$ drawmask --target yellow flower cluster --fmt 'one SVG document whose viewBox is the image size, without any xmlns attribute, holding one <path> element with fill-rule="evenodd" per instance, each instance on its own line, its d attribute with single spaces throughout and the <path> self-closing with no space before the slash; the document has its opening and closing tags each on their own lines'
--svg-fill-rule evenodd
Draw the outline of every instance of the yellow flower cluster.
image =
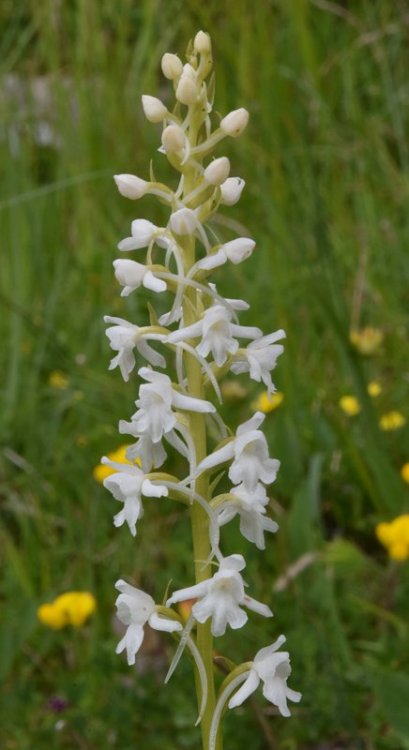
<svg viewBox="0 0 409 750">
<path fill-rule="evenodd" d="M 67 375 L 59 370 L 56 370 L 51 372 L 48 379 L 48 383 L 51 388 L 58 390 L 66 390 L 69 386 L 69 379 Z"/>
<path fill-rule="evenodd" d="M 381 330 L 371 327 L 364 327 L 366 328 L 352 330 L 350 333 L 350 340 L 352 344 L 357 350 L 361 354 L 369 356 L 375 353 L 380 346 L 383 340 L 383 333 Z"/>
<path fill-rule="evenodd" d="M 391 411 L 384 414 L 380 419 L 379 424 L 380 428 L 384 431 L 392 431 L 398 429 L 403 426 L 406 422 L 405 418 L 400 412 L 396 411 Z"/>
<path fill-rule="evenodd" d="M 102 484 L 105 478 L 117 472 L 116 470 L 104 464 L 100 464 L 95 467 L 93 471 L 93 475 L 94 479 Z M 107 455 L 110 460 L 116 462 L 121 463 L 132 464 L 126 457 L 126 451 L 129 445 L 123 445 Z"/>
<path fill-rule="evenodd" d="M 349 395 L 344 395 L 339 401 L 339 405 L 343 412 L 348 416 L 355 416 L 361 411 L 361 407 L 359 402 L 357 398 L 353 396 Z"/>
<path fill-rule="evenodd" d="M 252 408 L 256 411 L 260 411 L 266 414 L 278 408 L 282 403 L 284 399 L 283 393 L 278 391 L 269 396 L 267 391 L 262 392 L 252 404 Z"/>
<path fill-rule="evenodd" d="M 376 535 L 378 539 L 387 550 L 390 557 L 395 560 L 402 561 L 408 559 L 409 555 L 409 513 L 399 516 L 389 523 L 384 522 L 377 525 L 376 530 Z"/>
<path fill-rule="evenodd" d="M 83 626 L 96 609 L 96 598 L 89 592 L 71 591 L 58 596 L 53 602 L 41 605 L 37 610 L 37 616 L 41 623 L 53 629 L 57 630 L 62 628 L 67 625 L 71 625 L 77 628 Z"/>
</svg>

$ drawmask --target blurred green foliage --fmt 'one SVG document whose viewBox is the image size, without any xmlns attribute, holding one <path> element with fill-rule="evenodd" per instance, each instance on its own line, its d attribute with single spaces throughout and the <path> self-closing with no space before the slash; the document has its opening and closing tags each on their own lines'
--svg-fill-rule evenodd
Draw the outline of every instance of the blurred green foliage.
<svg viewBox="0 0 409 750">
<path fill-rule="evenodd" d="M 190 583 L 190 529 L 181 511 L 165 503 L 149 504 L 136 543 L 125 530 L 112 529 L 112 500 L 91 477 L 100 455 L 118 447 L 117 420 L 131 415 L 136 383 L 122 384 L 119 374 L 106 372 L 110 355 L 103 331 L 103 313 L 145 319 L 147 295 L 119 301 L 111 265 L 117 241 L 128 233 L 129 221 L 137 215 L 160 221 L 163 215 L 153 200 L 134 205 L 118 197 L 111 174 L 129 171 L 147 178 L 149 159 L 163 179 L 169 178 L 157 149 L 159 132 L 141 117 L 140 94 L 169 95 L 158 66 L 165 50 L 181 53 L 199 27 L 212 33 L 217 73 L 216 110 L 223 114 L 242 105 L 251 111 L 251 124 L 241 140 L 225 144 L 234 169 L 247 183 L 239 208 L 227 210 L 219 229 L 230 237 L 231 221 L 245 226 L 258 243 L 251 262 L 220 274 L 220 289 L 251 302 L 248 320 L 267 331 L 283 327 L 289 337 L 275 379 L 286 401 L 265 419 L 272 453 L 283 462 L 271 507 L 282 528 L 263 556 L 240 539 L 235 525 L 226 533 L 226 549 L 245 549 L 253 595 L 273 603 L 274 623 L 255 620 L 238 639 L 228 634 L 219 647 L 240 661 L 284 631 L 293 663 L 292 687 L 305 694 L 291 721 L 271 716 L 262 699 L 226 718 L 226 747 L 280 750 L 354 748 L 389 750 L 409 747 L 408 568 L 388 563 L 374 535 L 375 524 L 408 511 L 408 491 L 398 472 L 409 456 L 408 429 L 384 434 L 378 427 L 379 414 L 394 408 L 408 416 L 407 312 L 409 271 L 408 254 L 408 9 L 405 1 L 361 0 L 340 3 L 323 0 L 206 0 L 85 0 L 3 1 L 0 6 L 1 137 L 0 142 L 2 260 L 0 278 L 1 331 L 0 492 L 1 511 L 0 741 L 5 750 L 144 748 L 197 748 L 190 664 L 183 663 L 167 688 L 161 685 L 169 653 L 165 639 L 154 639 L 142 654 L 136 673 L 114 654 L 117 638 L 113 616 L 114 580 L 127 575 L 161 598 L 170 578 L 179 586 Z M 98 613 L 82 631 L 48 631 L 36 621 L 36 606 L 67 589 L 89 589 L 98 599 Z M 382 329 L 385 341 L 373 357 L 363 357 L 349 344 L 349 330 L 369 325 Z M 242 401 L 224 407 L 232 425 L 250 416 L 254 383 Z M 363 408 L 353 420 L 342 413 L 337 402 L 344 393 L 355 394 Z M 383 394 L 372 401 L 365 390 L 373 377 L 382 382 Z M 68 376 L 67 388 L 53 388 L 48 379 L 55 370 Z M 56 695 L 66 707 L 56 714 Z"/>
</svg>

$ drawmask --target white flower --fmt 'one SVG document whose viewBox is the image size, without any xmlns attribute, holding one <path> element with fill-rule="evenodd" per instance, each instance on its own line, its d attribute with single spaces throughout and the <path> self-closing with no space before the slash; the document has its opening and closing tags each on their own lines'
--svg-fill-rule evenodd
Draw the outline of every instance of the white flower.
<svg viewBox="0 0 409 750">
<path fill-rule="evenodd" d="M 196 474 L 214 467 L 229 460 L 234 459 L 228 473 L 233 485 L 244 483 L 247 490 L 255 490 L 258 482 L 269 484 L 275 480 L 280 464 L 278 460 L 269 458 L 267 442 L 263 433 L 257 429 L 264 421 L 265 415 L 260 412 L 256 412 L 251 419 L 242 424 L 236 431 L 236 437 L 201 461 L 197 467 Z"/>
<path fill-rule="evenodd" d="M 196 74 L 192 66 L 188 63 L 183 66 L 183 71 L 176 88 L 175 95 L 178 101 L 188 106 L 196 102 L 199 91 L 196 79 Z"/>
<path fill-rule="evenodd" d="M 277 706 L 281 714 L 285 717 L 291 716 L 287 703 L 287 699 L 297 703 L 301 700 L 301 693 L 293 690 L 286 685 L 291 672 L 289 652 L 277 652 L 278 648 L 285 642 L 285 638 L 282 634 L 271 646 L 261 649 L 256 655 L 247 679 L 233 696 L 228 703 L 229 708 L 233 708 L 242 704 L 245 699 L 256 690 L 262 680 L 263 684 L 263 694 L 267 700 Z"/>
<path fill-rule="evenodd" d="M 115 473 L 105 478 L 103 482 L 105 488 L 109 490 L 117 501 L 124 502 L 124 507 L 114 518 L 114 525 L 120 528 L 126 521 L 133 536 L 136 536 L 136 523 L 143 514 L 143 508 L 141 500 L 142 495 L 149 497 L 162 497 L 168 495 L 168 489 L 164 486 L 152 483 L 141 469 L 136 466 L 121 464 L 111 461 L 104 456 L 100 462 L 116 469 Z"/>
<path fill-rule="evenodd" d="M 177 80 L 182 73 L 183 69 L 183 65 L 180 59 L 177 55 L 170 53 L 165 53 L 162 58 L 161 63 L 162 72 L 167 79 L 172 80 Z"/>
<path fill-rule="evenodd" d="M 154 238 L 159 245 L 163 246 L 165 242 L 160 236 L 160 233 L 164 231 L 149 221 L 144 219 L 135 219 L 131 225 L 131 236 L 126 238 L 119 242 L 118 247 L 119 251 L 128 251 L 145 248 L 150 244 Z"/>
<path fill-rule="evenodd" d="M 195 212 L 187 207 L 184 207 L 171 214 L 169 221 L 170 228 L 175 233 L 179 235 L 192 234 L 197 227 L 197 218 Z"/>
<path fill-rule="evenodd" d="M 162 341 L 165 339 L 165 335 L 155 334 L 150 334 L 136 325 L 120 318 L 104 316 L 104 322 L 115 324 L 106 330 L 106 334 L 109 340 L 112 349 L 118 351 L 118 354 L 111 360 L 109 368 L 111 370 L 118 366 L 125 381 L 129 381 L 129 375 L 134 368 L 135 364 L 134 347 L 152 366 L 165 367 L 166 362 L 163 356 L 157 352 L 147 343 L 146 339 L 152 339 Z"/>
<path fill-rule="evenodd" d="M 119 283 L 124 287 L 120 296 L 127 296 L 133 291 L 142 285 L 146 288 L 158 293 L 166 291 L 167 287 L 166 283 L 154 275 L 151 270 L 144 265 L 131 260 L 119 259 L 112 261 L 115 269 L 115 276 Z"/>
<path fill-rule="evenodd" d="M 145 116 L 147 120 L 153 123 L 158 123 L 164 120 L 168 113 L 167 109 L 159 98 L 148 95 L 142 95 L 142 105 Z"/>
<path fill-rule="evenodd" d="M 243 626 L 248 620 L 248 615 L 240 606 L 244 606 L 266 617 L 273 616 L 270 608 L 245 594 L 243 578 L 239 572 L 246 566 L 243 556 L 239 554 L 233 554 L 221 560 L 219 570 L 210 578 L 190 587 L 177 591 L 167 600 L 167 605 L 193 598 L 199 598 L 192 608 L 192 614 L 198 622 L 203 623 L 212 617 L 211 629 L 214 636 L 224 635 L 227 624 L 233 629 L 237 629 Z"/>
<path fill-rule="evenodd" d="M 205 358 L 211 352 L 214 360 L 219 367 L 225 363 L 228 354 L 234 354 L 238 349 L 239 343 L 233 336 L 245 338 L 257 338 L 261 332 L 258 328 L 237 325 L 231 322 L 232 312 L 222 305 L 216 304 L 206 310 L 203 315 L 201 320 L 191 325 L 173 332 L 166 339 L 168 343 L 174 343 L 202 336 L 201 341 L 196 348 L 199 355 Z"/>
<path fill-rule="evenodd" d="M 173 124 L 166 127 L 163 131 L 161 137 L 162 147 L 166 153 L 177 153 L 182 150 L 185 146 L 186 141 L 184 133 L 182 129 L 177 125 Z"/>
<path fill-rule="evenodd" d="M 147 622 L 154 629 L 169 632 L 182 631 L 182 625 L 178 622 L 159 615 L 153 598 L 149 595 L 122 580 L 118 580 L 114 586 L 121 592 L 116 600 L 117 614 L 118 619 L 127 627 L 126 633 L 116 647 L 116 654 L 120 653 L 126 649 L 128 662 L 130 666 L 135 664 L 135 656 L 142 643 L 144 635 L 144 626 Z"/>
<path fill-rule="evenodd" d="M 211 413 L 216 411 L 215 407 L 209 402 L 201 399 L 187 396 L 176 391 L 172 386 L 171 380 L 167 375 L 155 372 L 143 366 L 138 372 L 139 376 L 149 382 L 140 386 L 139 393 L 139 398 L 135 403 L 139 409 L 132 417 L 132 425 L 127 425 L 133 429 L 132 434 L 141 435 L 148 434 L 154 443 L 159 442 L 163 436 L 173 430 L 176 425 L 177 418 L 173 408 L 204 413 Z"/>
<path fill-rule="evenodd" d="M 284 346 L 275 343 L 286 336 L 284 331 L 281 329 L 275 332 L 251 342 L 246 349 L 240 349 L 237 353 L 230 369 L 236 374 L 249 372 L 250 378 L 258 382 L 262 381 L 267 386 L 269 394 L 275 389 L 271 377 L 270 372 L 275 368 L 277 360 L 284 350 Z"/>
<path fill-rule="evenodd" d="M 200 260 L 194 267 L 198 269 L 209 270 L 221 266 L 229 260 L 234 264 L 238 264 L 248 258 L 254 250 L 255 244 L 254 240 L 247 238 L 237 238 L 223 245 L 215 252 Z"/>
<path fill-rule="evenodd" d="M 220 123 L 220 127 L 225 134 L 234 137 L 238 137 L 244 130 L 248 124 L 249 114 L 245 108 L 240 108 L 231 112 L 222 119 Z"/>
<path fill-rule="evenodd" d="M 251 542 L 255 543 L 259 549 L 265 549 L 264 531 L 275 532 L 278 530 L 278 524 L 270 518 L 266 516 L 266 506 L 268 503 L 268 499 L 265 488 L 262 484 L 258 483 L 253 491 L 248 490 L 243 482 L 241 484 L 231 489 L 229 493 L 235 496 L 235 501 L 222 508 L 217 517 L 219 525 L 223 525 L 229 522 L 235 515 L 239 514 L 240 518 L 240 530 L 243 536 Z"/>
<path fill-rule="evenodd" d="M 230 160 L 226 157 L 220 157 L 213 160 L 205 169 L 203 175 L 206 182 L 212 185 L 220 185 L 225 182 L 228 177 L 230 170 Z"/>
<path fill-rule="evenodd" d="M 225 181 L 220 187 L 221 195 L 221 203 L 224 205 L 231 206 L 236 204 L 239 200 L 243 189 L 245 185 L 245 181 L 238 177 L 228 177 Z"/>
<path fill-rule="evenodd" d="M 196 35 L 194 39 L 194 49 L 201 54 L 207 54 L 211 52 L 211 42 L 209 34 L 200 30 Z"/>
<path fill-rule="evenodd" d="M 141 198 L 148 190 L 149 186 L 148 182 L 132 174 L 120 174 L 118 175 L 114 175 L 114 179 L 119 191 L 123 196 L 133 200 Z"/>
</svg>

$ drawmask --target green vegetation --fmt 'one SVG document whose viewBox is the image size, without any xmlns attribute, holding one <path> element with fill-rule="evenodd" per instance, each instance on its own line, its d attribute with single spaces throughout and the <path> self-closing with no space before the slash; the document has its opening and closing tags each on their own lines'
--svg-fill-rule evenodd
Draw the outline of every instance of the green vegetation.
<svg viewBox="0 0 409 750">
<path fill-rule="evenodd" d="M 409 511 L 408 489 L 399 472 L 409 457 L 408 426 L 386 432 L 378 428 L 380 414 L 396 409 L 409 420 L 407 339 L 409 200 L 408 10 L 405 3 L 376 0 L 337 3 L 324 0 L 206 0 L 80 0 L 58 3 L 3 0 L 0 8 L 1 132 L 0 149 L 1 315 L 0 501 L 1 505 L 0 744 L 6 750 L 80 749 L 161 750 L 198 747 L 189 661 L 184 659 L 168 686 L 162 685 L 171 643 L 154 632 L 133 671 L 115 654 L 114 581 L 128 575 L 160 598 L 169 582 L 169 570 L 177 587 L 188 584 L 189 530 L 181 510 L 163 502 L 149 504 L 135 542 L 125 528 L 113 530 L 113 500 L 91 475 L 100 457 L 122 443 L 114 425 L 131 414 L 136 379 L 124 385 L 118 372 L 106 371 L 111 354 L 104 332 L 103 314 L 145 316 L 147 293 L 121 300 L 111 271 L 117 241 L 126 235 L 131 219 L 141 216 L 160 222 L 163 217 L 154 201 L 128 202 L 118 195 L 111 174 L 129 171 L 147 179 L 147 162 L 152 154 L 155 172 L 166 177 L 164 161 L 156 151 L 160 134 L 142 118 L 140 94 L 167 95 L 157 62 L 164 51 L 183 53 L 187 40 L 201 27 L 212 34 L 217 69 L 217 110 L 222 114 L 242 105 L 251 111 L 247 133 L 224 150 L 246 185 L 240 204 L 231 214 L 258 241 L 251 262 L 220 272 L 220 289 L 251 302 L 250 321 L 267 331 L 282 327 L 287 331 L 286 351 L 274 376 L 285 401 L 265 419 L 272 453 L 283 462 L 271 507 L 281 529 L 263 557 L 244 540 L 253 595 L 270 603 L 276 615 L 272 622 L 253 621 L 241 638 L 225 636 L 226 653 L 242 661 L 284 631 L 294 667 L 290 686 L 304 694 L 290 721 L 274 716 L 259 692 L 253 704 L 226 717 L 226 749 L 284 750 L 409 748 L 408 562 L 391 562 L 375 536 L 375 526 Z M 88 590 L 97 598 L 98 611 L 84 628 L 51 631 L 37 621 L 36 607 L 67 590 Z M 350 342 L 350 331 L 370 325 L 385 335 L 372 356 L 363 356 Z M 238 401 L 225 400 L 231 424 L 247 418 L 259 389 L 254 386 Z M 359 399 L 361 412 L 352 418 L 341 411 L 338 400 L 347 393 Z M 369 397 L 366 385 L 375 378 L 383 388 L 378 398 Z M 225 547 L 237 550 L 238 530 L 234 523 Z M 228 218 L 217 228 L 230 239 Z"/>
</svg>

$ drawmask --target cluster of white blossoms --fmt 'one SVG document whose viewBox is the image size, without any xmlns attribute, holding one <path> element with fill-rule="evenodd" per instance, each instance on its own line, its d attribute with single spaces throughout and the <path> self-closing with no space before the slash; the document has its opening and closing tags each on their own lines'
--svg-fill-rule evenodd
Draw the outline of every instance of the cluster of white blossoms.
<svg viewBox="0 0 409 750">
<path fill-rule="evenodd" d="M 224 635 L 226 628 L 239 629 L 248 621 L 248 610 L 266 618 L 273 616 L 269 607 L 248 595 L 242 573 L 246 562 L 241 554 L 222 555 L 219 528 L 238 516 L 242 535 L 261 550 L 265 548 L 265 532 L 275 533 L 279 527 L 268 515 L 267 486 L 275 481 L 280 461 L 269 457 L 267 441 L 260 428 L 265 416 L 258 411 L 231 434 L 210 397 L 222 402 L 218 382 L 227 372 L 244 373 L 274 392 L 271 374 L 283 349 L 284 330 L 264 335 L 260 328 L 239 324 L 238 313 L 250 307 L 243 300 L 224 298 L 209 278 L 211 271 L 250 259 L 256 242 L 243 236 L 222 243 L 209 222 L 220 206 L 232 206 L 239 201 L 245 181 L 231 174 L 228 157 L 211 158 L 212 150 L 226 138 L 240 136 L 248 123 L 248 112 L 243 108 L 229 112 L 212 131 L 212 62 L 210 37 L 199 31 L 187 52 L 186 65 L 174 53 L 162 56 L 162 72 L 173 84 L 176 100 L 173 112 L 157 97 L 142 96 L 143 111 L 150 122 L 163 124 L 160 149 L 180 177 L 175 189 L 127 173 L 114 176 L 120 193 L 133 201 L 152 194 L 167 208 L 167 219 L 163 227 L 139 217 L 132 222 L 130 235 L 118 244 L 120 253 L 135 253 L 135 257 L 114 259 L 115 276 L 125 298 L 142 286 L 158 297 L 159 312 L 150 304 L 148 324 L 138 325 L 120 318 L 106 316 L 108 342 L 115 353 L 109 368 L 118 367 L 126 382 L 137 364 L 141 382 L 130 421 L 120 420 L 119 431 L 135 438 L 126 455 L 131 463 L 121 464 L 103 459 L 114 471 L 103 484 L 123 506 L 113 519 L 116 526 L 127 524 L 134 537 L 143 512 L 143 498 L 173 498 L 185 503 L 191 511 L 196 578 L 194 583 L 171 594 L 165 605 L 157 605 L 150 595 L 121 580 L 117 582 L 117 616 L 127 628 L 116 652 L 126 650 L 128 663 L 132 665 L 144 638 L 144 625 L 181 636 L 169 676 L 187 645 L 196 663 L 202 692 L 199 708 L 204 746 L 218 748 L 217 726 L 227 700 L 230 708 L 237 706 L 263 682 L 263 695 L 288 717 L 287 699 L 298 702 L 302 696 L 286 686 L 291 670 L 288 652 L 279 651 L 285 636 L 257 653 L 252 661 L 233 669 L 216 698 L 213 683 L 211 638 Z M 185 460 L 186 475 L 181 479 L 164 472 L 169 446 Z M 186 627 L 172 604 L 195 599 Z M 215 475 L 227 469 L 228 490 L 213 497 Z M 218 430 L 220 443 L 209 451 L 208 443 Z"/>
</svg>

